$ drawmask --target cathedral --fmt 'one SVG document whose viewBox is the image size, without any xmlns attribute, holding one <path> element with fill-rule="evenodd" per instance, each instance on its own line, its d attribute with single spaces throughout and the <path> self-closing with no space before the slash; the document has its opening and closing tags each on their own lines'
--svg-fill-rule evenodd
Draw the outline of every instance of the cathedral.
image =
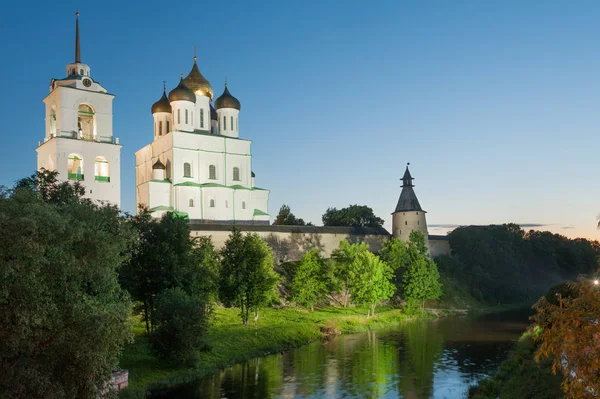
<svg viewBox="0 0 600 399">
<path fill-rule="evenodd" d="M 210 83 L 200 72 L 194 55 L 194 63 L 186 78 L 181 77 L 178 85 L 167 94 L 165 87 L 159 100 L 152 105 L 151 110 L 154 121 L 153 141 L 135 153 L 136 163 L 136 203 L 157 218 L 168 212 L 173 212 L 190 220 L 203 223 L 244 224 L 269 224 L 268 203 L 269 191 L 255 186 L 255 175 L 252 169 L 251 141 L 239 137 L 239 116 L 241 108 L 240 101 L 231 94 L 226 83 L 222 94 L 212 104 L 213 89 Z"/>
</svg>

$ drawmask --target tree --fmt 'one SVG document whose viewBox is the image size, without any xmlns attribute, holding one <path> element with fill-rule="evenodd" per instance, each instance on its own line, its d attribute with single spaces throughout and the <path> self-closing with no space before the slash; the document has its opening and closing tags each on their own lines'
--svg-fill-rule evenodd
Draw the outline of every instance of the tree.
<svg viewBox="0 0 600 399">
<path fill-rule="evenodd" d="M 420 302 L 422 309 L 424 306 L 424 300 L 438 299 L 442 294 L 439 272 L 435 263 L 428 253 L 423 234 L 419 231 L 412 231 L 410 235 L 410 240 L 408 246 L 408 253 L 410 261 L 403 275 L 403 293 L 404 297 L 409 303 Z"/>
<path fill-rule="evenodd" d="M 333 284 L 336 291 L 342 294 L 343 298 L 343 306 L 347 307 L 353 281 L 354 271 L 351 269 L 356 266 L 355 260 L 361 251 L 368 251 L 368 248 L 365 243 L 355 244 L 351 244 L 346 241 L 341 241 L 338 248 L 332 252 L 332 258 L 334 262 L 333 267 L 333 276 L 334 280 Z"/>
<path fill-rule="evenodd" d="M 556 288 L 554 298 L 542 297 L 534 306 L 536 313 L 532 318 L 538 328 L 539 334 L 536 339 L 541 343 L 535 355 L 536 362 L 549 357 L 552 361 L 552 371 L 556 374 L 559 370 L 563 376 L 562 386 L 567 398 L 579 399 L 593 397 L 592 392 L 600 392 L 600 291 L 598 287 L 585 279 L 577 283 L 568 282 L 565 286 Z"/>
<path fill-rule="evenodd" d="M 394 279 L 393 280 L 396 286 L 400 286 L 402 282 L 402 278 L 407 266 L 410 262 L 410 259 L 407 248 L 407 244 L 401 240 L 396 238 L 391 238 L 384 243 L 379 253 L 381 260 L 387 263 L 391 267 L 395 274 Z"/>
<path fill-rule="evenodd" d="M 291 211 L 289 205 L 282 205 L 276 218 L 272 225 L 297 225 L 302 226 L 307 225 L 304 220 L 300 218 L 296 218 L 296 217 Z M 310 222 L 308 225 L 312 225 Z"/>
<path fill-rule="evenodd" d="M 0 366 L 0 391 L 3 397 L 39 398 L 58 397 L 95 397 L 110 379 L 112 370 L 117 368 L 119 355 L 125 343 L 131 339 L 131 328 L 128 324 L 131 302 L 126 292 L 121 289 L 117 277 L 117 269 L 127 260 L 126 245 L 131 236 L 116 207 L 107 205 L 97 205 L 81 197 L 76 185 L 56 182 L 56 172 L 41 171 L 27 180 L 33 184 L 18 183 L 13 190 L 5 191 L 0 197 L 0 230 L 3 234 L 0 249 Z"/>
<path fill-rule="evenodd" d="M 153 317 L 154 331 L 150 338 L 151 347 L 154 353 L 172 364 L 183 364 L 189 366 L 193 366 L 198 357 L 198 352 L 205 344 L 205 335 L 210 325 L 210 316 L 209 312 L 212 308 L 208 302 L 208 298 L 197 295 L 190 295 L 180 288 L 176 287 L 163 290 L 157 297 L 157 307 Z"/>
<path fill-rule="evenodd" d="M 258 320 L 259 308 L 265 306 L 274 296 L 275 289 L 278 279 L 273 269 L 273 262 L 271 250 L 257 234 L 248 234 L 243 237 L 239 230 L 234 229 L 221 252 L 222 259 L 219 275 L 219 298 L 226 307 L 238 307 L 240 311 L 240 316 L 244 325 L 248 325 L 250 311 L 255 312 L 255 320 Z"/>
<path fill-rule="evenodd" d="M 354 264 L 350 271 L 353 275 L 351 279 L 350 289 L 352 300 L 356 305 L 362 306 L 369 305 L 367 316 L 375 315 L 375 306 L 385 300 L 391 298 L 394 293 L 396 286 L 390 281 L 393 277 L 393 270 L 387 263 L 383 262 L 380 258 L 369 251 L 361 250 L 355 259 Z"/>
<path fill-rule="evenodd" d="M 320 256 L 318 249 L 311 249 L 306 254 L 298 266 L 291 285 L 292 291 L 292 297 L 296 302 L 313 310 L 316 303 L 324 298 L 328 294 L 327 273 L 325 270 L 326 261 Z"/>
<path fill-rule="evenodd" d="M 357 205 L 350 205 L 349 207 L 340 209 L 332 208 L 328 208 L 322 218 L 324 226 L 339 226 L 362 227 L 379 227 L 383 226 L 384 220 L 376 216 L 370 207 Z"/>
</svg>

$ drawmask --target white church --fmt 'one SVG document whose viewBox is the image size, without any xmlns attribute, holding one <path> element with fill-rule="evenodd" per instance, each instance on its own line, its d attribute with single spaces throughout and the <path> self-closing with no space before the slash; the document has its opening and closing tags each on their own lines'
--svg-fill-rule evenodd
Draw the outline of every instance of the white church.
<svg viewBox="0 0 600 399">
<path fill-rule="evenodd" d="M 136 200 L 138 205 L 149 210 L 153 216 L 159 217 L 168 212 L 173 212 L 190 220 L 203 223 L 240 224 L 269 224 L 268 204 L 269 190 L 255 186 L 255 176 L 252 170 L 251 141 L 239 137 L 239 127 L 240 101 L 230 93 L 226 83 L 223 93 L 212 104 L 213 92 L 211 84 L 199 71 L 195 55 L 194 63 L 187 77 L 181 77 L 178 85 L 167 94 L 164 88 L 162 97 L 152 105 L 151 111 L 154 119 L 153 141 L 135 153 L 136 161 Z"/>
<path fill-rule="evenodd" d="M 279 261 L 296 259 L 311 248 L 319 248 L 326 257 L 344 240 L 368 242 L 371 250 L 376 251 L 392 236 L 408 241 L 411 231 L 419 230 L 426 236 L 430 252 L 433 256 L 450 253 L 448 237 L 428 235 L 426 212 L 422 209 L 414 191 L 413 179 L 407 166 L 402 179 L 402 192 L 392 216 L 392 235 L 382 227 L 312 226 L 271 226 L 268 211 L 269 190 L 255 186 L 255 175 L 252 170 L 251 140 L 240 138 L 240 101 L 231 94 L 226 83 L 222 94 L 213 102 L 212 84 L 199 72 L 196 56 L 189 75 L 180 78 L 179 84 L 168 93 L 165 87 L 159 100 L 152 105 L 153 129 L 152 142 L 135 153 L 136 187 L 136 205 L 158 218 L 169 212 L 188 219 L 192 237 L 210 236 L 218 249 L 223 245 L 235 224 L 241 231 L 257 233 L 270 245 Z M 67 65 L 65 78 L 51 80 L 50 93 L 44 100 L 46 111 L 46 134 L 36 150 L 38 154 L 38 169 L 57 170 L 61 180 L 80 182 L 85 188 L 85 196 L 95 201 L 109 203 L 120 207 L 120 156 L 121 146 L 112 129 L 112 94 L 90 75 L 90 67 L 81 61 L 78 13 L 76 15 L 75 61 Z"/>
</svg>

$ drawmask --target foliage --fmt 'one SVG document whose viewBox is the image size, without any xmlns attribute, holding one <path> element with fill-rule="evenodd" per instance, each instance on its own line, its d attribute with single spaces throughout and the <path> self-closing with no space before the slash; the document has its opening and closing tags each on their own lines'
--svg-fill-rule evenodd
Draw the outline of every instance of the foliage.
<svg viewBox="0 0 600 399">
<path fill-rule="evenodd" d="M 391 238 L 385 242 L 379 253 L 380 258 L 391 267 L 395 274 L 393 281 L 395 285 L 399 286 L 402 281 L 402 277 L 407 265 L 410 261 L 407 248 L 407 244 L 401 240 L 396 238 Z"/>
<path fill-rule="evenodd" d="M 323 225 L 326 226 L 339 226 L 362 227 L 379 227 L 383 226 L 384 220 L 376 216 L 371 207 L 356 205 L 351 205 L 339 210 L 335 208 L 328 208 L 322 217 Z"/>
<path fill-rule="evenodd" d="M 359 252 L 364 251 L 368 251 L 368 247 L 364 243 L 358 244 L 351 244 L 345 240 L 340 242 L 339 247 L 332 252 L 333 266 L 333 279 L 332 284 L 336 292 L 341 293 L 344 299 L 343 306 L 346 307 L 349 299 L 351 288 L 354 283 L 352 276 L 354 274 L 349 270 L 357 264 L 354 262 L 357 257 Z"/>
<path fill-rule="evenodd" d="M 276 218 L 273 223 L 273 225 L 297 225 L 302 226 L 307 225 L 302 218 L 297 218 L 291 211 L 289 205 L 282 205 Z M 310 222 L 308 225 L 312 225 Z"/>
<path fill-rule="evenodd" d="M 192 366 L 197 359 L 198 350 L 205 346 L 205 336 L 209 326 L 211 306 L 207 303 L 207 299 L 200 296 L 192 296 L 178 287 L 164 290 L 156 298 L 157 306 L 153 319 L 154 331 L 150 338 L 150 344 L 153 351 L 157 356 L 172 364 L 181 364 Z"/>
<path fill-rule="evenodd" d="M 533 307 L 538 312 L 531 318 L 541 330 L 538 338 L 540 345 L 535 357 L 537 361 L 548 358 L 552 360 L 552 370 L 555 374 L 559 369 L 563 376 L 562 386 L 568 398 L 585 398 L 590 397 L 590 392 L 600 392 L 600 291 L 597 286 L 588 281 L 583 280 L 578 283 L 567 283 L 568 295 L 564 296 L 558 291 L 557 296 L 558 304 L 549 302 L 546 297 L 542 297 Z"/>
<path fill-rule="evenodd" d="M 596 241 L 590 241 L 583 239 L 569 239 L 563 236 L 547 232 L 533 231 L 526 232 L 514 224 L 459 227 L 449 234 L 450 245 L 453 253 L 450 259 L 445 260 L 441 272 L 459 281 L 463 281 L 472 296 L 478 300 L 493 304 L 531 300 L 547 291 L 548 287 L 559 282 L 574 278 L 579 274 L 590 273 L 598 268 L 598 256 L 600 256 L 600 244 Z"/>
<path fill-rule="evenodd" d="M 320 256 L 318 250 L 312 249 L 306 253 L 296 270 L 291 286 L 293 299 L 300 304 L 314 310 L 314 306 L 317 302 L 322 301 L 329 292 L 327 281 L 326 261 Z"/>
<path fill-rule="evenodd" d="M 273 299 L 278 278 L 273 269 L 273 262 L 271 250 L 257 234 L 250 234 L 243 236 L 239 230 L 234 229 L 221 251 L 222 259 L 219 275 L 219 298 L 226 307 L 238 307 L 240 311 L 240 316 L 244 325 L 248 325 L 250 311 L 255 312 L 255 320 L 257 320 L 259 308 L 264 306 Z"/>
<path fill-rule="evenodd" d="M 560 378 L 552 374 L 550 362 L 546 361 L 537 364 L 533 358 L 539 344 L 534 343 L 532 332 L 524 334 L 511 351 L 506 360 L 502 362 L 497 373 L 489 379 L 480 381 L 477 386 L 471 388 L 469 398 L 476 399 L 519 398 L 538 399 L 559 398 L 564 396 L 560 386 Z"/>
<path fill-rule="evenodd" d="M 103 388 L 118 364 L 118 358 L 125 342 L 130 339 L 131 331 L 127 322 L 131 304 L 128 295 L 119 286 L 116 271 L 126 259 L 126 243 L 132 238 L 116 207 L 96 204 L 81 198 L 82 190 L 67 183 L 57 183 L 57 172 L 41 171 L 30 178 L 20 181 L 13 190 L 4 191 L 0 199 L 0 230 L 3 234 L 0 249 L 0 366 L 0 391 L 3 397 L 47 398 L 52 397 L 96 397 L 98 390 Z"/>
<path fill-rule="evenodd" d="M 130 293 L 133 298 L 142 304 L 141 310 L 148 334 L 154 330 L 151 323 L 156 306 L 156 298 L 164 289 L 179 287 L 190 295 L 196 295 L 198 290 L 202 291 L 211 290 L 213 285 L 211 278 L 214 278 L 216 255 L 206 242 L 201 241 L 199 248 L 194 249 L 194 243 L 190 236 L 189 224 L 183 219 L 175 217 L 172 213 L 165 214 L 160 220 L 152 219 L 147 212 L 143 212 L 129 220 L 130 225 L 137 234 L 137 239 L 130 245 L 131 259 L 120 271 L 121 283 Z"/>
</svg>

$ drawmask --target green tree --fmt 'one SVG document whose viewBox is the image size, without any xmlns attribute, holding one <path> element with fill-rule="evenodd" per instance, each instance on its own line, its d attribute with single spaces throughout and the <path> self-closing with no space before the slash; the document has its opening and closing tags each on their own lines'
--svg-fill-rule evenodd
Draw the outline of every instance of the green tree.
<svg viewBox="0 0 600 399">
<path fill-rule="evenodd" d="M 335 291 L 342 294 L 343 300 L 343 306 L 347 307 L 348 301 L 353 283 L 353 278 L 356 273 L 354 272 L 353 268 L 357 265 L 355 261 L 361 251 L 368 251 L 368 247 L 365 243 L 355 244 L 351 244 L 345 240 L 340 242 L 339 247 L 332 252 L 333 266 L 333 284 Z"/>
<path fill-rule="evenodd" d="M 164 359 L 171 364 L 193 366 L 198 357 L 198 352 L 205 344 L 205 337 L 210 325 L 210 313 L 211 307 L 207 297 L 190 295 L 180 288 L 176 287 L 163 290 L 156 299 L 157 307 L 153 317 L 154 331 L 150 338 L 151 348 L 157 356 Z"/>
<path fill-rule="evenodd" d="M 156 306 L 156 297 L 165 289 L 179 287 L 190 295 L 196 295 L 200 286 L 208 286 L 213 275 L 209 272 L 204 276 L 204 266 L 202 262 L 202 252 L 207 245 L 201 243 L 200 247 L 195 249 L 187 221 L 168 213 L 158 220 L 151 218 L 146 211 L 130 219 L 130 225 L 137 234 L 137 238 L 131 245 L 129 250 L 132 254 L 130 261 L 121 269 L 121 283 L 130 293 L 133 298 L 141 304 L 141 311 L 145 322 L 147 333 L 151 334 L 153 330 L 152 321 L 152 316 Z M 212 263 L 207 268 L 215 267 Z"/>
<path fill-rule="evenodd" d="M 408 246 L 408 253 L 410 261 L 403 275 L 403 293 L 404 297 L 409 303 L 420 302 L 423 309 L 424 301 L 429 300 L 438 299 L 442 294 L 439 272 L 435 263 L 428 253 L 423 234 L 419 231 L 412 231 L 410 235 L 410 240 Z"/>
<path fill-rule="evenodd" d="M 349 272 L 351 276 L 350 290 L 351 294 L 352 302 L 360 306 L 369 306 L 367 317 L 371 315 L 375 316 L 375 306 L 383 301 L 391 298 L 394 293 L 396 286 L 390 281 L 393 277 L 393 271 L 390 266 L 368 250 L 363 249 L 367 246 L 363 246 L 354 260 Z"/>
<path fill-rule="evenodd" d="M 307 225 L 304 220 L 295 216 L 291 211 L 289 205 L 282 205 L 276 218 L 272 225 L 297 225 L 302 226 Z M 310 222 L 308 225 L 312 225 Z"/>
<path fill-rule="evenodd" d="M 379 253 L 380 258 L 391 267 L 395 274 L 393 280 L 396 286 L 400 286 L 402 282 L 402 277 L 405 270 L 410 261 L 410 259 L 407 248 L 407 244 L 401 240 L 396 238 L 391 238 L 384 243 Z"/>
<path fill-rule="evenodd" d="M 339 210 L 335 208 L 328 208 L 322 217 L 322 219 L 324 226 L 339 226 L 362 227 L 379 227 L 383 226 L 384 221 L 375 215 L 373 211 L 370 207 L 357 205 L 351 205 L 347 207 Z"/>
<path fill-rule="evenodd" d="M 32 177 L 19 182 L 13 190 L 4 191 L 0 197 L 0 230 L 3 234 L 0 249 L 0 381 L 0 391 L 3 397 L 38 398 L 61 397 L 95 397 L 110 379 L 112 370 L 118 367 L 118 356 L 124 345 L 131 337 L 131 326 L 127 324 L 131 303 L 127 294 L 118 283 L 117 270 L 126 259 L 126 245 L 131 236 L 116 207 L 96 204 L 80 197 L 79 186 L 56 182 L 57 172 L 42 171 Z"/>
<path fill-rule="evenodd" d="M 256 322 L 259 312 L 259 308 L 265 306 L 273 297 L 278 278 L 273 269 L 273 262 L 271 250 L 263 240 L 256 234 L 248 234 L 243 237 L 239 230 L 234 229 L 221 252 L 222 259 L 219 275 L 219 298 L 226 307 L 238 307 L 240 311 L 240 316 L 244 325 L 248 325 L 250 311 L 254 312 Z"/>
<path fill-rule="evenodd" d="M 291 285 L 292 291 L 292 298 L 301 305 L 308 307 L 313 311 L 314 305 L 325 297 L 329 291 L 327 281 L 326 262 L 319 254 L 318 249 L 311 249 L 306 254 L 298 266 Z"/>
</svg>

